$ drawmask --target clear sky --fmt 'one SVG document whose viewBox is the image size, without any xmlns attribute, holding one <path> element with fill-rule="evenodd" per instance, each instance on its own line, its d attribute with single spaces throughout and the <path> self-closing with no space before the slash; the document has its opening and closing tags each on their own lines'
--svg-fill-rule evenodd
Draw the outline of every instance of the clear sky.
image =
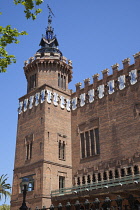
<svg viewBox="0 0 140 210">
<path fill-rule="evenodd" d="M 110 68 L 110 74 L 112 73 L 111 69 L 111 65 L 119 62 L 121 70 L 122 66 L 121 61 L 127 57 L 131 57 L 131 63 L 133 63 L 133 57 L 132 55 L 140 51 L 140 28 L 139 24 L 140 20 L 140 0 L 45 0 L 41 7 L 43 11 L 35 21 L 27 20 L 24 16 L 22 5 L 15 6 L 12 0 L 1 0 L 0 5 L 0 10 L 4 14 L 0 16 L 2 26 L 10 25 L 9 24 L 16 28 L 20 31 L 25 30 L 28 32 L 28 36 L 22 36 L 18 45 L 13 44 L 6 49 L 17 57 L 17 63 L 8 67 L 7 73 L 1 73 L 0 76 L 0 130 L 0 175 L 4 174 L 8 174 L 8 182 L 12 185 L 12 180 L 14 164 L 15 148 L 16 139 L 18 98 L 26 94 L 26 81 L 23 70 L 24 61 L 33 56 L 39 48 L 39 44 L 42 34 L 45 34 L 45 29 L 47 26 L 47 16 L 48 18 L 47 2 L 50 6 L 55 16 L 52 23 L 59 42 L 59 48 L 63 53 L 64 56 L 73 61 L 73 80 L 69 87 L 74 90 L 76 82 L 83 82 L 84 79 L 90 77 L 92 82 L 92 75 L 99 73 L 101 78 L 102 76 L 101 71 L 106 68 Z"/>
</svg>

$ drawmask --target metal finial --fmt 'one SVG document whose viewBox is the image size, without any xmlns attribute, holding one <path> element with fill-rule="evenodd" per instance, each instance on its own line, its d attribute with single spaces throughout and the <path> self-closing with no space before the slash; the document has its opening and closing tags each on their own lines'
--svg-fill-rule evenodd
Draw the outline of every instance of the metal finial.
<svg viewBox="0 0 140 210">
<path fill-rule="evenodd" d="M 48 20 L 48 27 L 51 27 L 52 20 L 52 16 L 56 17 L 55 16 L 54 13 L 53 13 L 51 8 L 50 8 L 48 4 L 47 3 L 47 7 L 49 11 Z"/>
</svg>

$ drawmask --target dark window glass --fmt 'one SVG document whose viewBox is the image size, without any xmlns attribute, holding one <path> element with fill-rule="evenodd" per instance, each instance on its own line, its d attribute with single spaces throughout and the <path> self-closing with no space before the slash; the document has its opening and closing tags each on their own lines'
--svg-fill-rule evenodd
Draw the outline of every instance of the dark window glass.
<svg viewBox="0 0 140 210">
<path fill-rule="evenodd" d="M 60 80 L 60 73 L 58 73 L 58 87 L 61 87 L 60 83 L 61 85 Z"/>
<path fill-rule="evenodd" d="M 119 178 L 119 174 L 117 168 L 115 171 L 115 178 Z"/>
<path fill-rule="evenodd" d="M 127 173 L 128 175 L 132 175 L 131 167 L 127 168 Z"/>
<path fill-rule="evenodd" d="M 66 89 L 66 76 L 64 76 L 63 79 L 63 87 L 65 91 Z"/>
<path fill-rule="evenodd" d="M 98 173 L 98 181 L 101 181 L 101 175 L 102 174 Z"/>
<path fill-rule="evenodd" d="M 121 169 L 121 177 L 124 177 L 125 175 L 125 170 L 123 169 Z"/>
<path fill-rule="evenodd" d="M 61 88 L 63 88 L 63 75 L 61 75 Z"/>
<path fill-rule="evenodd" d="M 100 150 L 99 137 L 99 129 L 97 128 L 96 127 L 95 132 L 96 146 L 96 154 L 100 154 Z"/>
<path fill-rule="evenodd" d="M 89 132 L 85 132 L 86 144 L 86 156 L 89 157 L 90 155 L 90 150 L 89 137 Z"/>
<path fill-rule="evenodd" d="M 87 183 L 90 183 L 91 182 L 90 175 L 88 175 L 87 178 Z"/>
<path fill-rule="evenodd" d="M 112 179 L 113 177 L 112 171 L 109 171 L 109 179 Z"/>
<path fill-rule="evenodd" d="M 95 174 L 93 174 L 93 178 L 92 181 L 95 182 L 96 182 L 96 178 Z"/>
<path fill-rule="evenodd" d="M 77 181 L 77 185 L 80 185 L 80 177 L 78 177 Z"/>
<path fill-rule="evenodd" d="M 134 172 L 135 176 L 137 174 L 139 174 L 139 170 L 137 165 L 135 165 L 134 168 Z"/>
<path fill-rule="evenodd" d="M 82 184 L 85 184 L 85 176 L 83 176 L 82 179 Z"/>
<path fill-rule="evenodd" d="M 65 188 L 65 177 L 61 176 L 59 176 L 59 189 L 61 189 Z"/>
<path fill-rule="evenodd" d="M 65 160 L 65 142 L 63 140 L 63 144 L 60 140 L 59 142 L 59 159 L 64 160 Z"/>
<path fill-rule="evenodd" d="M 103 179 L 106 180 L 107 180 L 107 175 L 105 171 L 103 174 Z"/>
<path fill-rule="evenodd" d="M 90 130 L 90 134 L 91 144 L 91 154 L 92 156 L 95 155 L 95 150 L 94 139 L 94 135 L 93 130 Z"/>
<path fill-rule="evenodd" d="M 84 133 L 82 133 L 80 134 L 81 140 L 81 150 L 82 158 L 85 158 L 85 146 L 84 137 Z"/>
<path fill-rule="evenodd" d="M 29 157 L 29 144 L 27 144 L 26 148 L 27 152 L 26 150 L 27 155 L 26 158 L 28 161 Z"/>
</svg>

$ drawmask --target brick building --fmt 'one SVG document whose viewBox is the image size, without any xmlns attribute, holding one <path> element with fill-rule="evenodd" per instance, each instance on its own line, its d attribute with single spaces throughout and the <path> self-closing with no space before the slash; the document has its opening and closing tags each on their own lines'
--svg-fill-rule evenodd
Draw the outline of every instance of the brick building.
<svg viewBox="0 0 140 210">
<path fill-rule="evenodd" d="M 72 78 L 72 62 L 66 59 L 58 48 L 58 42 L 53 33 L 51 22 L 51 15 L 48 16 L 48 26 L 46 30 L 46 34 L 41 40 L 40 44 L 41 48 L 36 52 L 35 56 L 26 61 L 24 66 L 24 70 L 27 81 L 27 94 L 19 98 L 18 123 L 14 171 L 11 205 L 12 210 L 20 209 L 22 201 L 21 184 L 24 177 L 29 178 L 29 186 L 27 194 L 27 206 L 32 209 L 45 207 L 49 207 L 52 202 L 55 206 L 60 202 L 64 204 L 69 200 L 72 204 L 78 199 L 83 203 L 86 197 L 90 202 L 97 198 L 101 199 L 109 196 L 111 200 L 118 194 L 123 198 L 131 194 L 137 198 L 140 194 L 140 111 L 140 53 L 134 54 L 134 64 L 130 65 L 128 58 L 123 60 L 123 69 L 119 71 L 119 63 L 112 66 L 113 74 L 108 76 L 108 69 L 102 70 L 103 79 L 98 80 L 99 74 L 93 75 L 93 83 L 88 79 L 84 79 L 84 88 L 80 89 L 81 83 L 77 83 L 75 93 L 68 89 L 68 84 Z"/>
</svg>

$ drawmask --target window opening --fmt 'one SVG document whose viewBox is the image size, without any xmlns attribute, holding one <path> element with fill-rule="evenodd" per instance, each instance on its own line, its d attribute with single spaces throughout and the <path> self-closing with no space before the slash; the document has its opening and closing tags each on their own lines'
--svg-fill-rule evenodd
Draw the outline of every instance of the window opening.
<svg viewBox="0 0 140 210">
<path fill-rule="evenodd" d="M 59 176 L 59 191 L 60 189 L 62 193 L 64 191 L 61 189 L 65 188 L 65 177 L 63 176 Z"/>
<path fill-rule="evenodd" d="M 137 165 L 135 165 L 134 168 L 134 175 L 139 174 L 139 169 Z"/>
<path fill-rule="evenodd" d="M 95 182 L 96 182 L 96 177 L 94 173 L 93 176 L 92 181 Z"/>
<path fill-rule="evenodd" d="M 90 183 L 91 182 L 90 175 L 88 175 L 87 178 L 87 183 Z"/>
<path fill-rule="evenodd" d="M 98 173 L 98 181 L 101 181 L 101 175 L 102 174 Z"/>
<path fill-rule="evenodd" d="M 113 176 L 112 171 L 109 171 L 109 179 L 113 179 Z"/>
</svg>

